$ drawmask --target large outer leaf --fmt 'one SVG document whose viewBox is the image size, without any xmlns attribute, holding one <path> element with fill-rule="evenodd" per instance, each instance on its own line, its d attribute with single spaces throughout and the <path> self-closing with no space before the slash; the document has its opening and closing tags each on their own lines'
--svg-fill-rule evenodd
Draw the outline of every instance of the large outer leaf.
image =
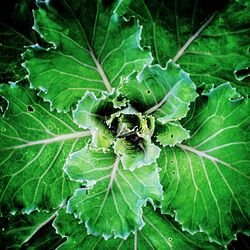
<svg viewBox="0 0 250 250">
<path fill-rule="evenodd" d="M 34 14 L 35 22 L 34 28 L 46 41 L 52 43 L 53 47 L 46 49 L 36 45 L 29 47 L 24 56 L 26 61 L 24 65 L 29 72 L 29 79 L 33 88 L 41 90 L 41 96 L 46 100 L 50 101 L 53 108 L 60 110 L 68 111 L 71 105 L 76 103 L 76 100 L 81 98 L 84 92 L 88 90 L 98 93 L 106 89 L 110 92 L 112 88 L 118 86 L 120 81 L 121 76 L 126 76 L 135 70 L 140 70 L 144 64 L 150 63 L 152 60 L 150 52 L 142 49 L 139 44 L 141 29 L 138 24 L 134 19 L 127 21 L 116 14 L 113 14 L 113 5 L 108 5 L 106 1 L 98 0 L 89 1 L 85 0 L 77 0 L 72 2 L 68 0 L 56 1 L 37 1 L 39 8 Z"/>
<path fill-rule="evenodd" d="M 215 88 L 207 97 L 202 97 L 202 101 L 198 102 L 196 106 L 190 114 L 185 123 L 185 128 L 189 129 L 191 136 L 186 145 L 180 144 L 173 149 L 165 147 L 162 151 L 157 165 L 162 168 L 161 175 L 161 181 L 165 189 L 165 194 L 162 211 L 165 213 L 173 213 L 185 229 L 192 232 L 201 231 L 205 231 L 211 239 L 219 242 L 225 246 L 233 237 L 235 233 L 239 231 L 246 231 L 249 226 L 249 216 L 250 208 L 249 199 L 250 171 L 249 167 L 250 159 L 249 143 L 250 105 L 249 100 L 243 99 L 238 99 L 238 95 L 228 83 Z"/>
<path fill-rule="evenodd" d="M 210 243 L 203 234 L 199 233 L 193 236 L 188 233 L 183 232 L 178 224 L 170 217 L 162 217 L 155 211 L 148 207 L 143 210 L 144 214 L 143 217 L 146 223 L 142 230 L 133 235 L 130 235 L 127 240 L 119 239 L 110 239 L 106 241 L 101 237 L 95 237 L 87 234 L 82 224 L 79 224 L 77 219 L 75 219 L 71 214 L 66 214 L 64 210 L 59 211 L 58 215 L 53 224 L 59 234 L 67 238 L 67 241 L 57 248 L 59 250 L 64 250 L 73 249 L 77 250 L 86 249 L 119 249 L 123 250 L 132 249 L 144 250 L 151 249 L 163 250 L 172 249 L 178 250 L 183 249 L 193 250 L 198 249 L 209 249 L 220 249 L 220 246 Z"/>
<path fill-rule="evenodd" d="M 65 160 L 72 151 L 76 151 L 83 147 L 84 143 L 83 137 L 90 134 L 88 132 L 79 130 L 73 122 L 71 117 L 67 114 L 59 114 L 51 113 L 46 105 L 41 102 L 31 90 L 13 85 L 2 84 L 0 88 L 0 96 L 4 96 L 9 102 L 8 108 L 5 112 L 5 116 L 0 119 L 0 194 L 1 212 L 4 213 L 17 209 L 25 212 L 29 212 L 35 209 L 44 209 L 46 210 L 58 207 L 73 192 L 72 188 L 79 186 L 70 182 L 63 171 L 63 167 Z"/>
<path fill-rule="evenodd" d="M 0 17 L 0 82 L 14 81 L 18 80 L 26 75 L 26 71 L 21 65 L 22 60 L 21 53 L 25 51 L 24 45 L 31 45 L 36 43 L 36 38 L 34 32 L 31 27 L 33 23 L 31 10 L 34 5 L 32 0 L 1 0 Z"/>
<path fill-rule="evenodd" d="M 56 213 L 55 211 L 49 213 L 43 212 L 39 212 L 35 211 L 28 215 L 26 214 L 16 214 L 15 216 L 9 215 L 0 219 L 0 224 L 1 228 L 0 233 L 0 241 L 1 249 L 20 249 L 27 242 L 43 227 L 51 220 L 55 217 Z"/>
<path fill-rule="evenodd" d="M 250 18 L 249 14 L 250 6 L 248 0 L 210 1 L 203 0 L 195 1 L 191 0 L 179 1 L 170 1 L 158 0 L 156 1 L 144 0 L 133 1 L 129 0 L 122 0 L 117 12 L 121 14 L 134 15 L 141 20 L 140 21 L 144 27 L 143 32 L 143 43 L 151 46 L 156 62 L 164 66 L 167 61 L 172 58 L 180 64 L 190 75 L 196 84 L 200 85 L 205 82 L 207 84 L 219 84 L 228 81 L 245 87 L 237 87 L 242 93 L 250 93 L 249 83 L 250 79 L 249 76 L 243 79 L 236 77 L 234 73 L 235 69 L 243 62 L 248 63 L 243 69 L 246 70 L 238 73 L 249 74 L 249 51 L 250 27 L 249 29 Z"/>
<path fill-rule="evenodd" d="M 71 155 L 66 164 L 66 171 L 70 178 L 76 181 L 83 182 L 87 187 L 76 190 L 75 195 L 69 200 L 68 207 L 68 212 L 73 213 L 78 218 L 85 222 L 88 233 L 95 235 L 101 235 L 106 239 L 112 236 L 123 238 L 127 238 L 130 233 L 135 231 L 139 228 L 143 227 L 144 223 L 142 219 L 142 208 L 148 200 L 158 205 L 162 198 L 162 188 L 159 181 L 158 169 L 155 165 L 145 166 L 133 171 L 124 170 L 119 158 L 112 152 L 103 153 L 103 151 L 93 151 L 87 146 L 82 150 Z"/>
</svg>

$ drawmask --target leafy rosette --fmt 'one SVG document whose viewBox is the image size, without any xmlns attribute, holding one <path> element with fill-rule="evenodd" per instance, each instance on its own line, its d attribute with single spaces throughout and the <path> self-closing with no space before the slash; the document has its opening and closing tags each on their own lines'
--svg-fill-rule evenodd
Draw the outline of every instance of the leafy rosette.
<svg viewBox="0 0 250 250">
<path fill-rule="evenodd" d="M 124 169 L 128 169 L 133 170 L 138 167 L 155 163 L 160 154 L 160 149 L 151 142 L 155 127 L 155 120 L 153 116 L 149 115 L 150 116 L 143 115 L 137 111 L 129 104 L 127 100 L 121 97 L 117 93 L 103 94 L 99 99 L 92 92 L 87 92 L 79 102 L 76 109 L 73 113 L 74 121 L 82 128 L 91 130 L 92 136 L 92 140 L 91 145 L 93 150 L 101 149 L 105 151 L 110 149 L 112 145 L 116 155 L 121 156 L 121 160 Z"/>
<path fill-rule="evenodd" d="M 127 238 L 130 232 L 134 232 L 145 224 L 142 219 L 142 208 L 149 200 L 155 207 L 159 206 L 163 196 L 162 187 L 159 180 L 159 170 L 156 163 L 157 158 L 160 156 L 160 149 L 151 142 L 151 138 L 154 132 L 154 116 L 145 116 L 138 112 L 129 104 L 127 100 L 115 93 L 104 94 L 100 97 L 96 97 L 94 93 L 86 92 L 84 96 L 79 102 L 73 113 L 74 121 L 82 128 L 90 130 L 92 135 L 92 141 L 83 149 L 71 155 L 66 164 L 65 170 L 71 179 L 83 183 L 84 188 L 76 190 L 75 194 L 70 200 L 68 204 L 68 212 L 73 213 L 85 223 L 88 233 L 96 235 L 102 234 L 106 239 L 114 235 L 116 237 Z"/>
<path fill-rule="evenodd" d="M 140 249 L 219 249 L 224 249 L 237 236 L 249 234 L 250 216 L 250 164 L 249 126 L 250 122 L 249 81 L 249 9 L 250 5 L 244 0 L 217 2 L 211 5 L 203 1 L 186 1 L 180 5 L 176 1 L 86 0 L 35 0 L 6 1 L 0 16 L 0 47 L 2 62 L 0 66 L 0 180 L 1 248 L 6 249 Z"/>
<path fill-rule="evenodd" d="M 79 127 L 90 130 L 92 135 L 92 141 L 83 149 L 72 154 L 67 161 L 65 171 L 72 180 L 83 183 L 84 187 L 76 191 L 74 196 L 68 202 L 68 213 L 74 213 L 76 217 L 85 222 L 89 234 L 102 235 L 107 239 L 113 235 L 116 237 L 127 238 L 130 232 L 135 232 L 138 228 L 141 229 L 144 224 L 142 217 L 142 208 L 149 199 L 155 207 L 161 203 L 163 191 L 159 179 L 159 170 L 156 162 L 160 155 L 160 148 L 157 141 L 165 145 L 169 145 L 168 140 L 169 134 L 174 133 L 176 129 L 182 129 L 186 134 L 182 138 L 176 139 L 175 143 L 185 139 L 189 133 L 177 122 L 188 112 L 190 102 L 196 99 L 195 86 L 186 73 L 170 61 L 165 69 L 158 66 L 147 67 L 137 76 L 132 74 L 121 87 L 119 92 L 104 93 L 98 97 L 93 92 L 86 92 L 73 112 L 74 121 Z M 136 97 L 144 94 L 150 95 L 138 99 Z"/>
</svg>

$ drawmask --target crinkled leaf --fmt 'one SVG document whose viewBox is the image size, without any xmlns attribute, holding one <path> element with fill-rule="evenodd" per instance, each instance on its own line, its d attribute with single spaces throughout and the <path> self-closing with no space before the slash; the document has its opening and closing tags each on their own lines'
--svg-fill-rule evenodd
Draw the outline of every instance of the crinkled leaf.
<svg viewBox="0 0 250 250">
<path fill-rule="evenodd" d="M 136 246 L 138 250 L 153 249 L 165 250 L 168 249 L 186 249 L 190 250 L 201 249 L 201 245 L 203 250 L 210 249 L 222 249 L 218 245 L 208 242 L 207 238 L 202 234 L 190 235 L 189 233 L 183 232 L 178 224 L 169 216 L 162 216 L 148 207 L 143 209 L 144 214 L 143 217 L 146 223 L 142 230 L 137 231 L 135 235 L 130 235 L 127 240 L 119 239 L 110 239 L 106 241 L 100 236 L 96 237 L 88 235 L 82 224 L 79 224 L 78 220 L 73 217 L 72 215 L 65 213 L 65 210 L 61 210 L 58 215 L 53 224 L 59 234 L 64 237 L 67 237 L 67 241 L 58 247 L 58 250 L 66 250 L 74 248 L 75 250 L 86 249 L 134 249 Z"/>
<path fill-rule="evenodd" d="M 73 113 L 73 117 L 75 122 L 79 127 L 90 130 L 92 134 L 92 146 L 99 148 L 108 149 L 114 140 L 113 134 L 109 131 L 108 127 L 105 123 L 106 117 L 114 108 L 112 102 L 112 95 L 110 96 L 103 95 L 101 98 L 97 98 L 92 92 L 87 91 L 81 100 L 79 101 L 77 106 Z"/>
<path fill-rule="evenodd" d="M 184 128 L 183 128 L 179 122 L 170 122 L 168 123 L 163 125 L 157 124 L 157 132 L 156 137 L 158 142 L 163 146 L 174 146 L 179 143 L 189 138 L 189 132 Z"/>
<path fill-rule="evenodd" d="M 128 169 L 132 171 L 137 168 L 154 163 L 159 156 L 161 150 L 151 142 L 151 138 L 154 132 L 155 126 L 155 120 L 153 116 L 145 116 L 137 112 L 133 107 L 129 106 L 124 109 L 112 114 L 106 123 L 111 129 L 115 129 L 116 136 L 117 138 L 114 144 L 114 151 L 116 154 L 121 156 L 121 161 L 124 169 Z M 113 125 L 117 123 L 116 127 Z"/>
<path fill-rule="evenodd" d="M 105 90 L 111 91 L 112 87 L 116 87 L 119 85 L 121 76 L 127 76 L 134 70 L 140 70 L 144 64 L 150 63 L 152 59 L 149 51 L 142 49 L 139 44 L 141 29 L 138 24 L 134 19 L 126 20 L 113 13 L 114 6 L 106 1 L 98 0 L 91 1 L 83 0 L 77 0 L 73 2 L 68 0 L 60 1 L 37 1 L 39 9 L 34 12 L 35 23 L 34 28 L 46 41 L 51 43 L 53 46 L 49 48 L 45 48 L 35 45 L 28 48 L 24 55 L 26 61 L 24 65 L 29 72 L 29 79 L 33 88 L 41 90 L 40 94 L 45 100 L 50 101 L 53 109 L 68 111 L 71 105 L 76 103 L 77 99 L 80 99 L 85 91 L 88 90 L 98 93 Z"/>
<path fill-rule="evenodd" d="M 249 78 L 241 79 L 235 77 L 234 72 L 235 67 L 243 61 L 249 61 L 250 54 L 249 49 L 250 30 L 249 25 L 250 21 L 250 17 L 249 13 L 250 9 L 249 1 L 245 0 L 214 1 L 194 1 L 190 0 L 182 1 L 166 1 L 158 0 L 154 1 L 144 0 L 133 1 L 129 0 L 122 0 L 118 9 L 118 13 L 137 17 L 143 26 L 143 44 L 149 45 L 152 49 L 155 62 L 164 66 L 166 62 L 171 58 L 178 62 L 185 71 L 189 72 L 191 77 L 197 85 L 205 84 L 220 84 L 229 81 L 237 86 L 238 90 L 245 94 L 249 94 L 250 90 L 249 85 Z"/>
<path fill-rule="evenodd" d="M 48 105 L 44 105 L 36 96 L 34 92 L 22 87 L 12 85 L 2 84 L 0 88 L 0 95 L 5 97 L 9 104 L 8 108 L 5 112 L 5 116 L 0 119 L 0 161 L 1 169 L 0 194 L 1 212 L 6 213 L 10 211 L 21 210 L 24 212 L 30 212 L 35 209 L 48 210 L 58 207 L 73 191 L 78 185 L 69 181 L 67 176 L 63 171 L 63 167 L 66 159 L 70 153 L 80 149 L 84 146 L 84 142 L 83 137 L 89 136 L 89 132 L 83 131 L 78 129 L 69 115 L 49 112 Z"/>
<path fill-rule="evenodd" d="M 176 121 L 186 116 L 189 109 L 190 102 L 194 101 L 197 96 L 195 85 L 186 73 L 177 65 L 170 61 L 169 61 L 164 69 L 158 65 L 149 66 L 144 68 L 142 72 L 138 75 L 132 74 L 123 84 L 122 88 L 120 89 L 121 93 L 125 96 L 136 109 L 147 114 L 155 113 L 157 120 L 164 124 L 171 121 Z"/>
<path fill-rule="evenodd" d="M 22 59 L 20 54 L 25 51 L 24 45 L 31 45 L 36 42 L 36 38 L 34 32 L 31 27 L 33 23 L 31 10 L 35 7 L 32 0 L 1 0 L 0 17 L 0 82 L 16 81 L 22 78 L 26 75 L 25 69 L 21 65 Z"/>
<path fill-rule="evenodd" d="M 140 167 L 154 163 L 159 156 L 160 154 L 160 148 L 156 146 L 148 140 L 142 140 L 141 142 L 139 138 L 138 140 L 140 141 L 136 142 L 131 142 L 123 138 L 119 138 L 121 139 L 117 139 L 114 145 L 114 150 L 117 155 L 121 155 L 121 161 L 124 169 L 132 171 L 136 168 L 140 168 Z"/>
<path fill-rule="evenodd" d="M 81 189 L 76 190 L 74 196 L 69 200 L 68 207 L 68 211 L 84 222 L 87 229 L 88 233 L 95 235 L 101 235 L 105 238 L 109 238 L 113 236 L 126 239 L 131 232 L 135 232 L 138 228 L 142 228 L 144 224 L 142 217 L 142 208 L 148 200 L 157 205 L 158 205 L 162 197 L 162 188 L 159 182 L 158 168 L 154 165 L 146 166 L 139 169 L 135 169 L 133 172 L 124 170 L 119 158 L 112 152 L 103 153 L 102 151 L 93 151 L 86 147 L 84 149 L 72 154 L 66 164 L 66 172 L 73 180 L 81 182 L 87 186 Z"/>
<path fill-rule="evenodd" d="M 238 231 L 246 231 L 249 226 L 250 214 L 249 194 L 250 176 L 249 166 L 250 160 L 249 140 L 250 136 L 249 121 L 250 104 L 248 99 L 239 98 L 238 93 L 227 83 L 216 88 L 207 96 L 203 96 L 190 113 L 184 124 L 185 128 L 189 129 L 191 137 L 185 144 L 180 144 L 173 148 L 166 147 L 162 149 L 158 164 L 161 169 L 161 182 L 165 189 L 165 194 L 162 211 L 165 213 L 173 213 L 181 225 L 190 232 L 205 231 L 212 240 L 217 241 L 223 245 L 227 245 Z"/>
<path fill-rule="evenodd" d="M 117 106 L 117 100 L 115 105 L 112 98 L 116 97 L 116 94 L 104 95 L 100 98 L 96 98 L 94 94 L 90 92 L 86 92 L 83 98 L 79 102 L 76 109 L 73 113 L 74 121 L 81 127 L 85 129 L 90 129 L 92 133 L 92 146 L 98 150 L 99 149 L 109 150 L 111 145 L 114 144 L 115 153 L 121 156 L 121 161 L 123 165 L 124 169 L 129 169 L 132 171 L 136 168 L 154 163 L 159 156 L 161 150 L 151 142 L 151 138 L 154 132 L 154 117 L 150 116 L 146 117 L 136 111 L 133 107 L 129 106 L 123 109 L 117 111 L 113 106 Z M 122 101 L 122 105 L 126 102 Z"/>
<path fill-rule="evenodd" d="M 35 211 L 28 215 L 24 214 L 9 215 L 0 219 L 1 230 L 0 231 L 0 243 L 2 249 L 19 249 L 27 243 L 32 237 L 38 231 L 48 222 L 55 217 L 55 211 L 49 213 L 43 212 L 37 212 Z M 58 238 L 60 237 L 55 237 Z"/>
</svg>

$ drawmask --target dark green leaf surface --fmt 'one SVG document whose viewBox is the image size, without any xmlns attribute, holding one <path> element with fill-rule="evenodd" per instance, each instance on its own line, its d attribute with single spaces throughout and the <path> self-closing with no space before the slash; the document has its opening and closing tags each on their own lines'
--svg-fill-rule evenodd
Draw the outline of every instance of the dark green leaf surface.
<svg viewBox="0 0 250 250">
<path fill-rule="evenodd" d="M 164 187 L 165 194 L 162 211 L 166 213 L 174 214 L 181 225 L 190 232 L 205 231 L 211 239 L 219 242 L 223 245 L 227 245 L 238 231 L 246 231 L 249 225 L 250 215 L 249 193 L 250 177 L 249 165 L 250 161 L 249 140 L 250 136 L 249 123 L 250 104 L 248 100 L 240 98 L 233 88 L 228 83 L 214 89 L 207 97 L 202 97 L 203 102 L 198 102 L 191 112 L 183 125 L 190 130 L 191 136 L 185 144 L 179 144 L 173 149 L 166 147 L 162 149 L 158 164 L 161 169 L 161 182 Z"/>
<path fill-rule="evenodd" d="M 73 192 L 73 188 L 78 186 L 76 183 L 71 183 L 63 172 L 63 166 L 69 154 L 83 147 L 84 143 L 83 137 L 90 135 L 90 133 L 77 128 L 69 114 L 59 114 L 50 112 L 47 105 L 43 104 L 36 96 L 34 92 L 28 90 L 28 88 L 19 87 L 15 85 L 2 84 L 0 88 L 0 95 L 5 97 L 9 104 L 4 116 L 0 121 L 0 171 L 1 175 L 0 190 L 1 213 L 6 213 L 10 211 L 21 210 L 28 213 L 36 209 L 46 210 L 58 207 Z"/>
<path fill-rule="evenodd" d="M 75 219 L 71 214 L 66 214 L 64 210 L 61 210 L 58 215 L 53 224 L 59 234 L 67 238 L 67 241 L 57 248 L 58 250 L 79 249 L 91 249 L 96 250 L 103 249 L 107 250 L 112 249 L 128 250 L 127 249 L 150 250 L 154 249 L 161 250 L 165 250 L 169 249 L 176 250 L 185 249 L 189 250 L 208 249 L 221 249 L 221 247 L 208 241 L 206 237 L 200 233 L 193 236 L 181 230 L 178 224 L 169 216 L 162 216 L 148 207 L 143 209 L 144 214 L 143 218 L 146 223 L 142 230 L 140 230 L 135 234 L 130 235 L 127 240 L 119 239 L 110 239 L 106 241 L 101 237 L 103 236 L 96 237 L 88 235 L 82 224 L 79 224 L 77 219 Z"/>
<path fill-rule="evenodd" d="M 150 52 L 141 48 L 139 43 L 141 32 L 138 22 L 133 19 L 126 21 L 113 12 L 113 6 L 104 1 L 98 0 L 91 1 L 83 0 L 70 1 L 66 0 L 60 1 L 55 1 L 37 1 L 39 8 L 34 14 L 35 23 L 34 28 L 46 41 L 54 45 L 48 49 L 35 45 L 28 48 L 24 55 L 26 61 L 24 65 L 29 72 L 29 79 L 33 88 L 39 89 L 43 98 L 51 103 L 52 107 L 60 111 L 68 111 L 71 105 L 83 96 L 84 92 L 88 90 L 97 93 L 106 90 L 110 92 L 112 88 L 119 85 L 121 77 L 129 75 L 134 70 L 140 70 L 144 64 L 149 64 L 152 60 Z"/>
<path fill-rule="evenodd" d="M 42 250 L 46 249 L 47 250 L 54 250 L 66 240 L 61 237 L 61 236 L 57 234 L 55 229 L 52 225 L 52 222 L 50 222 L 50 223 L 39 230 L 28 242 L 23 245 L 23 249 L 32 250 Z"/>
<path fill-rule="evenodd" d="M 250 17 L 249 13 L 250 9 L 249 1 L 245 0 L 215 1 L 207 1 L 203 0 L 197 1 L 188 0 L 182 1 L 169 1 L 159 0 L 155 1 L 143 0 L 134 1 L 126 0 L 122 0 L 117 13 L 124 14 L 129 16 L 134 15 L 139 19 L 144 28 L 143 37 L 143 43 L 151 46 L 156 63 L 160 63 L 163 67 L 171 57 L 174 61 L 178 61 L 185 71 L 189 72 L 191 77 L 198 86 L 203 83 L 210 84 L 220 84 L 228 81 L 236 85 L 241 92 L 245 94 L 250 93 L 249 85 L 250 81 L 249 76 L 241 78 L 234 75 L 234 71 L 242 62 L 249 63 L 250 57 L 250 30 L 249 25 L 250 21 Z"/>
<path fill-rule="evenodd" d="M 41 212 L 36 212 L 36 211 L 29 214 L 23 214 L 9 215 L 1 218 L 0 222 L 1 226 L 0 237 L 0 241 L 1 249 L 19 249 L 27 242 L 31 239 L 31 237 L 52 219 L 56 216 L 55 211 L 49 213 Z"/>
<path fill-rule="evenodd" d="M 31 9 L 35 7 L 34 1 L 30 0 L 1 0 L 0 17 L 0 82 L 5 82 L 10 81 L 14 82 L 22 78 L 27 74 L 25 70 L 21 65 L 22 61 L 21 55 L 25 50 L 24 45 L 31 45 L 36 43 L 36 38 L 34 33 L 32 30 L 33 21 Z"/>
</svg>

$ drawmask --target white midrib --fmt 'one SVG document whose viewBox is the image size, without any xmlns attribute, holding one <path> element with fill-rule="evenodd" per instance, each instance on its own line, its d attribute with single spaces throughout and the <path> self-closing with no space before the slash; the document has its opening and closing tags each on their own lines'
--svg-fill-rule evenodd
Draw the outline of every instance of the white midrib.
<svg viewBox="0 0 250 250">
<path fill-rule="evenodd" d="M 92 58 L 102 79 L 106 88 L 108 92 L 110 92 L 112 91 L 112 87 L 102 67 L 96 57 L 90 43 L 88 38 L 82 25 L 79 20 L 75 14 L 72 10 L 69 4 L 66 1 L 66 5 L 68 6 L 70 13 L 71 11 L 72 16 L 74 16 L 76 21 L 78 24 L 81 31 L 87 42 L 88 47 L 90 55 Z"/>
<path fill-rule="evenodd" d="M 176 63 L 183 55 L 186 50 L 193 42 L 201 33 L 208 25 L 214 18 L 218 12 L 217 10 L 216 12 L 214 12 L 210 18 L 201 26 L 193 36 L 189 38 L 182 48 L 178 51 L 176 55 L 174 56 L 173 61 L 174 62 Z"/>
<path fill-rule="evenodd" d="M 43 144 L 44 145 L 60 141 L 64 141 L 72 139 L 82 138 L 83 137 L 90 136 L 91 134 L 91 132 L 89 131 L 84 131 L 82 132 L 77 132 L 69 134 L 59 135 L 49 139 L 40 140 L 36 141 L 31 141 L 24 144 L 14 146 L 3 148 L 0 149 L 0 151 L 2 151 L 14 149 L 18 149 L 32 146 L 37 145 Z"/>
<path fill-rule="evenodd" d="M 192 152 L 201 157 L 207 158 L 208 159 L 212 161 L 212 162 L 216 162 L 220 163 L 225 166 L 230 168 L 231 169 L 232 169 L 242 175 L 248 179 L 250 179 L 249 176 L 248 176 L 241 172 L 237 169 L 230 165 L 230 164 L 223 161 L 215 157 L 211 156 L 206 153 L 202 151 L 200 151 L 192 147 L 182 144 L 177 144 L 176 146 L 184 150 Z"/>
<path fill-rule="evenodd" d="M 182 144 L 177 144 L 176 146 L 182 149 L 195 153 L 195 154 L 208 159 L 212 161 L 218 162 L 224 164 L 222 165 L 227 165 L 231 166 L 229 164 L 215 157 L 209 155 L 202 151 L 200 151 L 192 147 Z"/>
<path fill-rule="evenodd" d="M 137 232 L 135 232 L 134 235 L 134 250 L 137 250 L 138 249 L 138 245 Z"/>
<path fill-rule="evenodd" d="M 166 102 L 169 97 L 171 93 L 170 91 L 162 100 L 162 101 L 149 109 L 144 112 L 144 114 L 148 115 L 149 114 L 153 113 L 154 112 L 158 109 Z"/>
<path fill-rule="evenodd" d="M 37 228 L 34 229 L 34 232 L 33 230 L 29 236 L 28 234 L 28 237 L 21 243 L 21 247 L 22 246 L 30 240 L 39 230 L 45 226 L 50 222 L 54 220 L 58 213 L 58 210 L 59 210 L 64 206 L 60 206 L 60 208 L 58 209 L 46 220 L 39 225 L 38 224 Z"/>
<path fill-rule="evenodd" d="M 108 92 L 111 92 L 112 91 L 112 87 L 102 67 L 96 57 L 90 45 L 89 46 L 89 51 L 92 58 L 102 79 L 105 86 Z"/>
<path fill-rule="evenodd" d="M 113 184 L 113 182 L 116 177 L 116 175 L 118 168 L 120 160 L 120 157 L 117 157 L 113 165 L 113 167 L 110 177 L 109 185 L 108 185 L 105 196 L 100 206 L 99 212 L 98 213 L 96 217 L 96 219 L 94 223 L 95 224 L 99 218 L 105 203 L 107 199 Z"/>
<path fill-rule="evenodd" d="M 158 103 L 144 112 L 144 114 L 148 115 L 155 112 L 158 109 L 166 102 L 175 89 L 178 84 L 183 80 L 183 78 L 175 84 L 172 88 L 159 103 Z"/>
</svg>

